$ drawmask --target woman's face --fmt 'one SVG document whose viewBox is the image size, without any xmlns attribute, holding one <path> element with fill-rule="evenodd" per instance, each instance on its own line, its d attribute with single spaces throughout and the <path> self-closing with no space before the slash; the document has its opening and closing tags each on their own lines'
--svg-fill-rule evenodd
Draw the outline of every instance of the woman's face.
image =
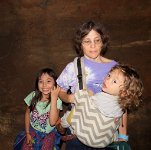
<svg viewBox="0 0 151 150">
<path fill-rule="evenodd" d="M 85 56 L 90 59 L 94 59 L 95 61 L 99 56 L 100 58 L 100 53 L 103 45 L 101 37 L 99 33 L 94 30 L 92 30 L 88 33 L 89 34 L 85 36 L 82 41 L 81 47 L 83 51 L 84 55 Z"/>
</svg>

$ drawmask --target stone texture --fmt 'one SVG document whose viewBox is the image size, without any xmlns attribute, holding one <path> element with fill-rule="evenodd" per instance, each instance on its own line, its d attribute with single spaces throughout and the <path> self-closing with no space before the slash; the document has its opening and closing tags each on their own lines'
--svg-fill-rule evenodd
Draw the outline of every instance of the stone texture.
<svg viewBox="0 0 151 150">
<path fill-rule="evenodd" d="M 68 62 L 72 60 L 76 55 L 72 47 L 72 39 L 76 28 L 82 23 L 88 20 L 94 20 L 103 22 L 110 34 L 111 38 L 110 48 L 106 56 L 134 66 L 139 72 L 144 83 L 144 103 L 141 109 L 129 116 L 128 130 L 130 137 L 130 143 L 134 150 L 150 149 L 151 125 L 149 118 L 151 117 L 150 103 L 151 93 L 150 85 L 151 83 L 151 62 L 150 58 L 151 50 L 151 4 L 150 0 L 134 0 L 130 1 L 126 0 L 121 1 L 119 0 L 110 1 L 96 0 L 65 0 L 19 0 L 1 0 L 0 7 L 0 45 L 1 43 L 0 50 L 0 84 L 1 82 L 0 99 L 0 150 L 11 150 L 13 141 L 18 131 L 24 128 L 24 116 L 25 106 L 23 100 L 26 95 L 34 88 L 34 82 L 36 73 L 40 68 L 48 66 L 54 68 L 59 76 L 59 74 Z"/>
</svg>

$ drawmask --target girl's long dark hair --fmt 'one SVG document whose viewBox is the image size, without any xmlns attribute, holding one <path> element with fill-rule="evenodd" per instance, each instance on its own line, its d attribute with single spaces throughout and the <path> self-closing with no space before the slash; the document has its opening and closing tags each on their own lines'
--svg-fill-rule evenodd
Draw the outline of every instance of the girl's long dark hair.
<svg viewBox="0 0 151 150">
<path fill-rule="evenodd" d="M 56 81 L 57 77 L 55 73 L 52 69 L 48 68 L 44 68 L 40 70 L 37 74 L 36 80 L 35 83 L 35 95 L 32 99 L 30 107 L 29 105 L 30 111 L 33 111 L 38 101 L 40 101 L 42 97 L 42 93 L 39 91 L 38 84 L 40 78 L 43 74 L 47 74 L 54 79 L 55 85 L 56 87 L 57 85 Z M 46 106 L 47 107 L 51 100 L 51 97 L 50 97 L 48 102 Z"/>
</svg>

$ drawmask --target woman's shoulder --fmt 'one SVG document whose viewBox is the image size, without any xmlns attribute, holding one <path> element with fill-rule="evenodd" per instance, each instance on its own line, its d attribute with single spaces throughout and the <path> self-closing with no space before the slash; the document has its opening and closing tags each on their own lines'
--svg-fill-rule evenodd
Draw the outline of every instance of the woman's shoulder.
<svg viewBox="0 0 151 150">
<path fill-rule="evenodd" d="M 74 64 L 75 63 L 71 62 L 67 64 L 59 76 L 57 80 L 58 85 L 60 81 L 61 82 L 65 82 L 65 78 L 68 82 L 69 78 L 72 78 L 74 74 Z"/>
<path fill-rule="evenodd" d="M 62 70 L 62 74 L 65 74 L 68 75 L 66 74 L 71 75 L 74 73 L 74 62 L 69 62 L 65 67 L 63 71 Z"/>
<path fill-rule="evenodd" d="M 74 67 L 74 62 L 72 61 L 68 63 L 67 63 L 64 69 L 68 69 L 66 70 L 71 69 Z"/>
</svg>

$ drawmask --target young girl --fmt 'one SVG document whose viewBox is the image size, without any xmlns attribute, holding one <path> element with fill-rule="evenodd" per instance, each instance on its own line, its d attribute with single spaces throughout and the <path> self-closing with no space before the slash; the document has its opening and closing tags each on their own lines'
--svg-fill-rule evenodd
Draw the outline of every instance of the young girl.
<svg viewBox="0 0 151 150">
<path fill-rule="evenodd" d="M 120 64 L 113 67 L 107 76 L 104 80 L 102 86 L 102 92 L 100 92 L 92 96 L 92 92 L 87 91 L 83 90 L 84 91 L 78 91 L 74 94 L 69 95 L 69 99 L 68 99 L 70 103 L 75 103 L 75 105 L 76 119 L 72 121 L 71 122 L 71 126 L 75 131 L 75 135 L 81 134 L 80 135 L 80 137 L 83 129 L 84 131 L 86 127 L 89 128 L 88 123 L 84 121 L 90 119 L 90 118 L 86 116 L 89 116 L 90 107 L 89 104 L 94 106 L 96 116 L 98 112 L 102 114 L 103 116 L 115 119 L 120 118 L 122 117 L 123 113 L 127 110 L 133 110 L 133 109 L 138 107 L 141 101 L 142 96 L 143 86 L 142 82 L 139 77 L 139 76 L 136 71 L 132 68 L 126 65 L 122 65 Z M 91 121 L 89 122 L 89 126 L 94 126 L 95 123 L 99 124 L 99 131 L 102 131 L 101 129 L 106 129 L 105 127 L 104 120 L 102 124 L 101 123 L 96 121 L 97 120 L 93 115 L 94 120 L 91 118 Z M 108 136 L 108 131 L 106 130 L 107 131 L 103 132 L 102 141 L 100 139 L 100 143 L 105 141 L 107 137 L 105 137 L 105 132 Z M 124 138 L 126 142 L 128 140 L 128 136 L 121 134 L 119 134 L 119 139 Z M 80 139 L 84 144 L 89 142 L 84 139 Z M 89 101 L 91 102 L 85 105 L 84 105 L 83 101 Z M 91 136 L 92 139 L 95 139 L 88 133 L 84 133 L 88 136 Z M 97 132 L 97 136 L 101 136 L 102 134 Z M 113 132 L 112 138 L 116 130 L 116 128 Z M 82 116 L 84 117 L 77 117 L 78 115 Z M 71 112 L 69 116 L 71 117 Z M 79 104 L 82 102 L 82 105 Z M 66 121 L 69 122 L 69 119 Z M 79 99 L 83 99 L 82 101 Z M 86 124 L 87 126 L 84 125 Z M 110 129 L 109 130 L 111 133 Z"/>
<path fill-rule="evenodd" d="M 58 94 L 60 89 L 56 84 L 56 76 L 53 70 L 48 68 L 43 68 L 45 69 L 40 70 L 37 76 L 35 84 L 35 91 L 31 92 L 24 100 L 27 106 L 25 114 L 25 131 L 20 134 L 24 134 L 25 140 L 21 140 L 20 135 L 16 138 L 16 141 L 14 147 L 15 150 L 21 150 L 19 149 L 26 150 L 51 150 L 53 149 L 55 145 L 56 137 L 55 125 L 57 121 L 59 116 L 59 112 L 62 108 L 62 101 L 58 98 Z"/>
</svg>

